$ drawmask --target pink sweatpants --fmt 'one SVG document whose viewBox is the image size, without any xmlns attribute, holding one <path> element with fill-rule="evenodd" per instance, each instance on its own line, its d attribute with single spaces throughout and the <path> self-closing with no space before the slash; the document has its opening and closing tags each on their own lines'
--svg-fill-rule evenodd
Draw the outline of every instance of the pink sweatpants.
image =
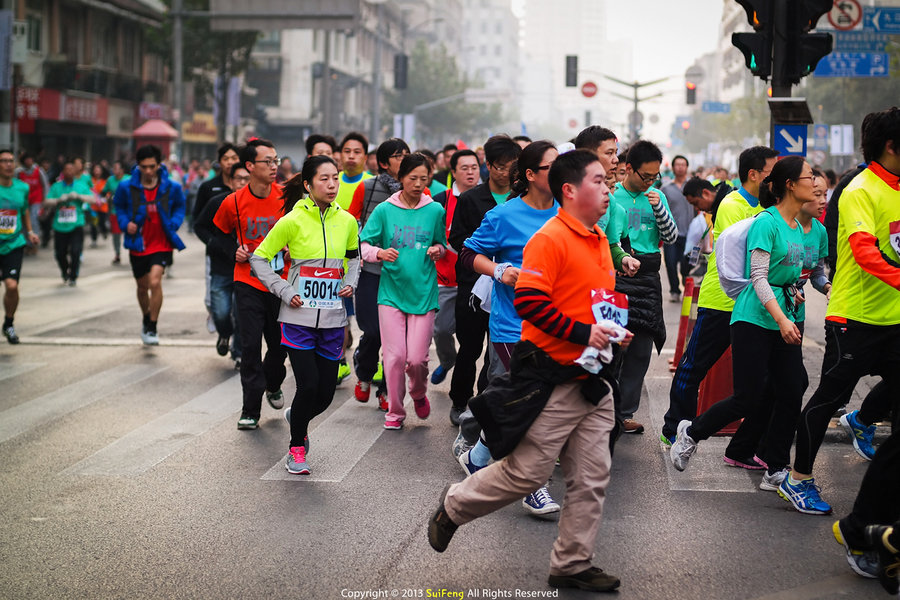
<svg viewBox="0 0 900 600">
<path fill-rule="evenodd" d="M 417 400 L 426 397 L 429 353 L 436 311 L 430 311 L 423 315 L 415 315 L 407 314 L 393 307 L 378 304 L 378 310 L 384 368 L 384 378 L 387 385 L 389 408 L 385 418 L 388 421 L 403 421 L 407 415 L 403 405 L 405 395 L 405 373 L 409 378 L 409 393 L 412 398 Z"/>
</svg>

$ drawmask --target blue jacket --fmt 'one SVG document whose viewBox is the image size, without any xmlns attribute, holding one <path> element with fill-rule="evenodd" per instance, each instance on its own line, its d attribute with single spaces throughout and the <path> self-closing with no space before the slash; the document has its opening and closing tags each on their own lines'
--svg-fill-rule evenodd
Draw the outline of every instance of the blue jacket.
<svg viewBox="0 0 900 600">
<path fill-rule="evenodd" d="M 147 216 L 147 210 L 141 183 L 140 169 L 135 166 L 129 179 L 125 179 L 119 184 L 113 200 L 119 225 L 124 235 L 124 248 L 141 253 L 145 248 L 141 228 Z M 165 166 L 161 165 L 159 171 L 159 184 L 156 199 L 164 231 L 168 239 L 177 250 L 183 250 L 185 245 L 176 232 L 182 223 L 185 215 L 186 203 L 181 185 L 170 180 Z M 126 232 L 128 224 L 132 222 L 138 225 L 137 233 L 131 235 Z"/>
</svg>

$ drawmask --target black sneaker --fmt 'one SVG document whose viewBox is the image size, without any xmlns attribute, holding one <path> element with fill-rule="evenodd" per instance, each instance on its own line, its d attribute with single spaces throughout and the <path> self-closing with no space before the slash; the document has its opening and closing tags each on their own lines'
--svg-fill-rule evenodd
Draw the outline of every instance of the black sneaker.
<svg viewBox="0 0 900 600">
<path fill-rule="evenodd" d="M 11 325 L 8 327 L 3 327 L 3 334 L 7 339 L 10 344 L 17 344 L 21 342 L 13 326 Z"/>
<path fill-rule="evenodd" d="M 866 543 L 877 552 L 880 564 L 878 575 L 879 580 L 886 591 L 890 594 L 896 595 L 900 589 L 900 550 L 892 546 L 887 538 L 892 534 L 893 528 L 889 526 L 879 525 L 869 525 L 865 527 L 864 535 Z"/>
<path fill-rule="evenodd" d="M 460 415 L 465 412 L 465 408 L 458 408 L 454 406 L 451 406 L 450 413 L 450 420 L 451 424 L 455 426 L 459 426 L 460 422 Z"/>
<path fill-rule="evenodd" d="M 571 575 L 550 575 L 548 579 L 548 583 L 551 587 L 558 588 L 575 588 L 595 592 L 606 592 L 616 590 L 620 585 L 620 579 L 605 573 L 601 569 L 592 566 L 584 571 Z"/>
<path fill-rule="evenodd" d="M 219 337 L 216 343 L 216 350 L 219 356 L 226 356 L 229 351 L 229 338 L 225 336 L 219 336 Z"/>
<path fill-rule="evenodd" d="M 428 540 L 433 549 L 439 552 L 444 552 L 447 548 L 458 526 L 454 524 L 447 514 L 444 507 L 444 500 L 451 484 L 448 484 L 444 489 L 441 495 L 440 505 L 428 523 Z"/>
</svg>

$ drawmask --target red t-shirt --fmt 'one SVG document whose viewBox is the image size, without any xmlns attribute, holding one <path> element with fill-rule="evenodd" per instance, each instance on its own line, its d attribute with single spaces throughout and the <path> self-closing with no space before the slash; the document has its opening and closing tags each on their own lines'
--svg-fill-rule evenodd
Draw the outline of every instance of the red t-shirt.
<svg viewBox="0 0 900 600">
<path fill-rule="evenodd" d="M 156 253 L 165 252 L 171 252 L 174 248 L 165 233 L 160 215 L 158 209 L 158 205 L 156 198 L 158 186 L 156 188 L 143 190 L 144 197 L 146 205 L 146 218 L 142 226 L 141 231 L 145 250 L 141 252 L 131 251 L 131 254 L 137 256 L 144 256 Z"/>
<path fill-rule="evenodd" d="M 222 231 L 228 234 L 236 231 L 238 244 L 248 246 L 250 254 L 254 252 L 274 225 L 283 214 L 282 186 L 272 183 L 269 195 L 261 199 L 252 193 L 249 185 L 227 196 L 216 213 L 213 222 Z M 234 281 L 240 281 L 263 291 L 269 291 L 252 273 L 249 262 L 235 262 Z M 282 277 L 286 278 L 289 268 L 289 262 L 285 260 L 285 266 Z"/>
</svg>

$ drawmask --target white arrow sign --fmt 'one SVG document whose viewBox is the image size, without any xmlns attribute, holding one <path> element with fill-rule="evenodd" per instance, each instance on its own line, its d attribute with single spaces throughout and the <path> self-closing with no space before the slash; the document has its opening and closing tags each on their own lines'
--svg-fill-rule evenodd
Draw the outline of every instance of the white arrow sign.
<svg viewBox="0 0 900 600">
<path fill-rule="evenodd" d="M 781 130 L 780 133 L 782 137 L 788 142 L 787 151 L 793 153 L 802 153 L 803 149 L 803 143 L 804 139 L 802 136 L 798 136 L 795 140 L 786 130 Z"/>
</svg>

